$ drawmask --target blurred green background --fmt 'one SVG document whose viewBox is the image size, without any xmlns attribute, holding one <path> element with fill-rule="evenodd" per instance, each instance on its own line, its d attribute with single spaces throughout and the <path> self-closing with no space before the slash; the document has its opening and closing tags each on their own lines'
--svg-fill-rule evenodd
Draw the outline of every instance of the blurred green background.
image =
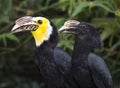
<svg viewBox="0 0 120 88">
<path fill-rule="evenodd" d="M 39 70 L 36 63 L 36 49 L 34 41 L 30 33 L 20 33 L 14 34 L 10 33 L 10 31 L 14 24 L 16 19 L 20 17 L 28 15 L 33 16 L 42 16 L 46 17 L 52 21 L 57 27 L 58 28 L 63 25 L 63 23 L 67 20 L 72 19 L 76 19 L 76 20 L 88 22 L 95 26 L 101 34 L 101 37 L 104 43 L 104 47 L 102 52 L 98 52 L 100 56 L 104 59 L 110 71 L 114 81 L 114 84 L 115 88 L 120 88 L 120 0 L 0 0 L 0 88 L 43 88 L 44 84 L 41 77 L 39 73 Z M 73 41 L 73 36 L 69 35 L 59 35 L 60 37 L 60 41 L 58 45 L 58 46 L 66 51 L 71 55 L 73 47 L 74 39 Z"/>
</svg>

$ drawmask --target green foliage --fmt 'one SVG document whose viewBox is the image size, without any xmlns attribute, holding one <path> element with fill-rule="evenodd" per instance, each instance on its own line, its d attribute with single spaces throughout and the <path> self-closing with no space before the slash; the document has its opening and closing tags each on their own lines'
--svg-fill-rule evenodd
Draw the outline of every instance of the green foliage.
<svg viewBox="0 0 120 88">
<path fill-rule="evenodd" d="M 0 53 L 0 88 L 39 88 L 39 87 L 43 88 L 44 85 L 41 78 L 35 62 L 35 57 L 36 59 L 35 52 L 35 46 L 34 42 L 30 33 L 20 33 L 13 35 L 15 34 L 10 33 L 10 31 L 13 26 L 16 19 L 20 17 L 28 15 L 37 16 L 43 16 L 48 18 L 53 21 L 58 28 L 67 20 L 71 19 L 75 19 L 80 21 L 84 21 L 88 22 L 92 24 L 100 31 L 102 40 L 103 40 L 104 44 L 103 52 L 98 54 L 106 61 L 107 65 L 109 68 L 114 80 L 115 84 L 115 88 L 116 88 L 120 87 L 120 56 L 120 4 L 120 0 L 0 0 Z M 74 40 L 73 36 L 69 35 L 60 34 L 60 41 L 58 45 L 58 46 L 66 51 L 67 51 L 71 56 L 73 48 Z"/>
<path fill-rule="evenodd" d="M 7 46 L 7 39 L 6 41 L 7 38 L 11 40 L 13 40 L 19 43 L 19 39 L 14 35 L 11 33 L 4 33 L 0 35 L 0 40 L 3 40 L 4 45 Z"/>
</svg>

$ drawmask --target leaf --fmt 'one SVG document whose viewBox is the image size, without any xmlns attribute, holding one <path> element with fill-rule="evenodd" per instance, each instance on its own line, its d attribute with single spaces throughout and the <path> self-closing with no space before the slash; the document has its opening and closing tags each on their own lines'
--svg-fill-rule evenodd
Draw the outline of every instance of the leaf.
<svg viewBox="0 0 120 88">
<path fill-rule="evenodd" d="M 114 11 L 113 11 L 106 5 L 104 1 L 86 1 L 88 2 L 84 2 L 80 4 L 80 5 L 76 7 L 72 15 L 71 14 L 71 18 L 75 17 L 75 16 L 84 10 L 84 8 L 89 7 L 91 8 L 96 7 L 100 7 L 106 10 L 106 11 L 114 13 Z"/>
<path fill-rule="evenodd" d="M 101 35 L 101 39 L 104 40 L 110 36 L 112 33 L 113 35 L 113 31 L 109 29 L 105 29 L 102 33 Z"/>
<path fill-rule="evenodd" d="M 120 41 L 118 42 L 117 43 L 113 45 L 109 51 L 107 56 L 111 55 L 112 52 L 120 46 Z"/>
<path fill-rule="evenodd" d="M 71 18 L 75 17 L 75 16 L 81 12 L 82 12 L 82 11 L 84 8 L 89 6 L 89 3 L 87 2 L 85 3 L 83 3 L 77 6 L 71 16 Z"/>
<path fill-rule="evenodd" d="M 7 46 L 7 42 L 5 37 L 3 37 L 3 41 L 5 48 Z"/>
<path fill-rule="evenodd" d="M 95 6 L 93 7 L 97 6 L 102 8 L 109 12 L 110 12 L 114 13 L 115 12 L 110 9 L 110 8 L 103 4 L 97 3 L 93 5 Z"/>
<path fill-rule="evenodd" d="M 75 0 L 74 2 L 74 0 L 70 0 L 69 3 L 69 7 L 68 14 L 71 14 L 74 7 Z"/>
<path fill-rule="evenodd" d="M 13 34 L 12 33 L 8 33 L 7 35 L 6 33 L 6 37 L 9 39 L 14 40 L 18 43 L 20 42 L 18 38 Z"/>
</svg>

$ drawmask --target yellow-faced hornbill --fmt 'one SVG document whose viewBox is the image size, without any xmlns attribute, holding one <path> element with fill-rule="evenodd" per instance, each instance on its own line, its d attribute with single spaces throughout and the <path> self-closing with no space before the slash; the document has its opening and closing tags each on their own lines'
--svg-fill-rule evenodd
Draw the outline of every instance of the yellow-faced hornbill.
<svg viewBox="0 0 120 88">
<path fill-rule="evenodd" d="M 56 47 L 56 46 L 58 42 L 58 33 L 56 28 L 53 23 L 46 18 L 44 17 L 38 17 L 24 16 L 26 17 L 22 17 L 16 20 L 16 24 L 15 25 L 12 29 L 12 31 L 13 33 L 27 31 L 31 31 L 32 34 L 35 40 L 35 41 L 37 48 L 37 58 L 38 64 L 40 71 L 41 74 L 43 78 L 45 83 L 47 86 L 47 88 L 77 88 L 76 85 L 73 80 L 69 74 L 70 67 L 71 63 L 70 65 L 71 60 L 69 55 L 65 52 L 57 48 Z"/>
<path fill-rule="evenodd" d="M 79 84 L 80 88 L 113 88 L 113 85 L 112 78 L 108 69 L 103 59 L 99 56 L 94 53 L 94 49 L 97 48 L 102 48 L 103 44 L 100 38 L 100 36 L 96 29 L 91 25 L 85 22 L 81 22 L 74 20 L 68 20 L 70 21 L 66 21 L 64 24 L 59 30 L 61 33 L 67 33 L 74 34 L 75 36 L 75 41 L 74 48 L 71 60 L 71 70 L 74 77 L 76 81 Z"/>
</svg>

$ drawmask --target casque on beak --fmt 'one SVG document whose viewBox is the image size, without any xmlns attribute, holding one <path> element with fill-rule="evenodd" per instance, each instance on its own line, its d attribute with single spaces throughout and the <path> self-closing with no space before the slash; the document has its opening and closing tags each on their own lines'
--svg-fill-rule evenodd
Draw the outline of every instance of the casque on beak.
<svg viewBox="0 0 120 88">
<path fill-rule="evenodd" d="M 59 30 L 60 33 L 67 33 L 70 28 L 70 27 L 65 26 L 63 25 Z"/>
<path fill-rule="evenodd" d="M 22 17 L 16 20 L 15 23 L 15 24 L 11 31 L 13 33 L 21 32 L 28 31 L 35 31 L 38 27 L 38 26 L 34 20 L 33 21 L 33 17 L 29 16 L 24 16 L 26 17 Z"/>
<path fill-rule="evenodd" d="M 77 26 L 81 23 L 79 21 L 73 20 L 68 20 L 70 21 L 66 21 L 64 24 L 59 30 L 60 33 L 65 33 L 76 34 L 76 26 Z"/>
</svg>

